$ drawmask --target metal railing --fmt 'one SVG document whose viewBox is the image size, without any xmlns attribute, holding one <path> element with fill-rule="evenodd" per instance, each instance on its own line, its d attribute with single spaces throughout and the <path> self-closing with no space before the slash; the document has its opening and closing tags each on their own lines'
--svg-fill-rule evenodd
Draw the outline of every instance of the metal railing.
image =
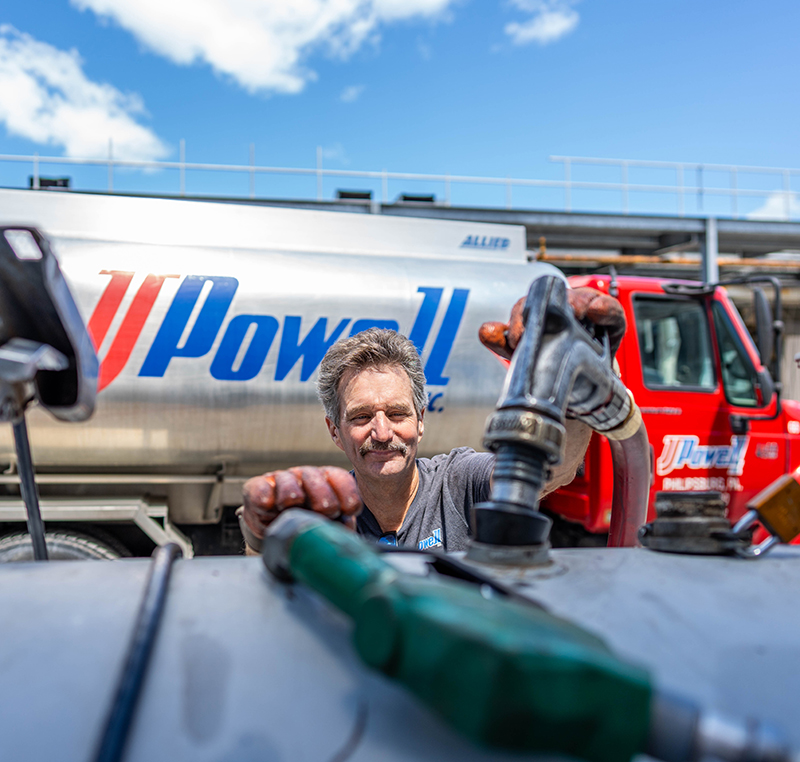
<svg viewBox="0 0 800 762">
<path fill-rule="evenodd" d="M 111 142 L 107 158 L 79 158 L 32 155 L 0 155 L 0 163 L 19 163 L 31 166 L 30 187 L 40 189 L 42 165 L 105 167 L 107 171 L 106 192 L 115 193 L 115 170 L 178 171 L 178 196 L 186 196 L 187 172 L 206 172 L 242 174 L 249 176 L 249 198 L 256 199 L 256 178 L 260 175 L 309 177 L 316 181 L 316 200 L 324 200 L 324 179 L 329 178 L 363 179 L 380 187 L 381 203 L 389 203 L 389 183 L 423 182 L 443 190 L 443 200 L 435 203 L 452 206 L 453 186 L 495 186 L 504 189 L 506 209 L 524 208 L 514 205 L 514 190 L 524 188 L 550 189 L 561 192 L 561 201 L 544 207 L 576 212 L 575 191 L 587 191 L 597 194 L 616 194 L 620 204 L 615 211 L 631 214 L 630 197 L 634 194 L 674 197 L 678 207 L 667 210 L 655 203 L 636 209 L 640 213 L 662 213 L 725 216 L 725 211 L 707 209 L 707 200 L 712 197 L 728 198 L 728 215 L 733 218 L 741 217 L 740 200 L 744 198 L 780 201 L 773 218 L 789 220 L 800 217 L 800 195 L 793 190 L 792 181 L 800 175 L 800 169 L 562 156 L 551 156 L 550 161 L 563 164 L 563 179 L 542 179 L 399 172 L 353 170 L 323 167 L 323 149 L 317 148 L 316 166 L 312 168 L 265 166 L 255 164 L 255 147 L 251 143 L 249 164 L 231 164 L 187 162 L 185 140 L 180 140 L 179 161 L 146 161 L 115 158 Z M 619 172 L 618 179 L 597 181 L 577 178 L 575 169 L 590 166 L 611 168 Z M 674 171 L 674 183 L 654 182 L 630 182 L 631 170 Z M 741 187 L 740 178 L 748 176 L 780 177 L 780 187 Z M 725 187 L 706 183 L 708 173 L 725 173 L 729 179 Z M 576 205 L 582 211 L 593 211 L 591 201 Z M 227 193 L 218 195 L 242 199 L 245 194 Z M 693 210 L 687 210 L 689 199 L 694 199 Z M 686 183 L 689 175 L 694 175 L 694 182 Z M 104 190 L 95 186 L 86 190 Z"/>
<path fill-rule="evenodd" d="M 563 163 L 566 188 L 566 208 L 570 208 L 570 192 L 572 187 L 612 190 L 620 190 L 622 194 L 622 207 L 624 215 L 628 213 L 628 200 L 630 191 L 678 194 L 679 216 L 685 215 L 685 197 L 690 194 L 696 194 L 698 210 L 702 215 L 705 195 L 728 196 L 731 205 L 730 217 L 739 218 L 738 200 L 742 197 L 769 197 L 779 194 L 783 203 L 783 217 L 788 220 L 793 217 L 793 204 L 798 196 L 792 190 L 792 177 L 800 177 L 800 169 L 734 165 L 598 158 L 567 156 L 550 156 L 550 161 Z M 620 170 L 620 181 L 616 183 L 574 183 L 570 181 L 572 167 L 577 165 L 614 167 Z M 658 169 L 676 171 L 675 185 L 640 184 L 629 184 L 628 177 L 630 168 Z M 782 188 L 758 189 L 739 188 L 739 180 L 742 175 L 768 175 L 781 177 Z M 704 175 L 709 172 L 722 172 L 728 175 L 729 183 L 727 187 L 715 187 L 704 184 Z M 695 172 L 695 186 L 687 186 L 685 182 L 686 174 Z"/>
</svg>

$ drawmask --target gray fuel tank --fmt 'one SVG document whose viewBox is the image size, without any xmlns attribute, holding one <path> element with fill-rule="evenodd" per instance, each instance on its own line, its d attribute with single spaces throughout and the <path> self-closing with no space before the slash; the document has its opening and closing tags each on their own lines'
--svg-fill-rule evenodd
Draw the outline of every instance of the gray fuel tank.
<svg viewBox="0 0 800 762">
<path fill-rule="evenodd" d="M 176 562 L 160 630 L 136 716 L 126 761 L 179 760 L 218 762 L 256 760 L 493 760 L 521 759 L 475 748 L 457 736 L 403 690 L 359 663 L 350 640 L 350 623 L 303 586 L 286 586 L 269 576 L 259 558 L 204 558 Z M 572 549 L 552 552 L 553 565 L 535 570 L 511 569 L 499 576 L 525 594 L 603 638 L 619 657 L 649 668 L 656 685 L 737 720 L 753 717 L 780 727 L 795 750 L 800 748 L 797 689 L 800 680 L 797 593 L 800 548 L 783 546 L 759 561 L 653 553 L 643 549 Z M 0 639 L 5 657 L 0 660 L 0 732 L 4 759 L 73 761 L 91 759 L 111 699 L 146 577 L 148 560 L 137 560 L 9 565 L 0 570 Z M 420 556 L 404 554 L 389 556 L 412 571 Z"/>
</svg>

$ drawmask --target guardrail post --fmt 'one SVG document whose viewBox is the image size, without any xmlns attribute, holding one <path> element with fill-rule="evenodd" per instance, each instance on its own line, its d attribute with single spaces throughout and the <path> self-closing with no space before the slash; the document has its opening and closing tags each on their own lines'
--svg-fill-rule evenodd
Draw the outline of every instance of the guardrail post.
<svg viewBox="0 0 800 762">
<path fill-rule="evenodd" d="M 388 174 L 386 169 L 382 169 L 382 193 L 383 203 L 388 203 Z"/>
<path fill-rule="evenodd" d="M 323 186 L 322 147 L 317 145 L 316 161 L 317 159 L 317 168 L 316 172 L 317 180 L 317 200 L 321 201 L 323 197 Z"/>
<path fill-rule="evenodd" d="M 108 192 L 111 193 L 113 192 L 113 139 L 109 137 L 108 158 Z"/>
<path fill-rule="evenodd" d="M 628 161 L 623 161 L 621 166 L 622 172 L 623 194 L 623 214 L 627 215 L 629 211 L 628 193 L 629 189 L 628 184 Z"/>
<path fill-rule="evenodd" d="M 698 165 L 696 170 L 697 176 L 697 197 L 698 213 L 702 213 L 703 209 L 703 165 Z"/>
<path fill-rule="evenodd" d="M 181 139 L 180 142 L 180 196 L 185 196 L 185 139 Z"/>
<path fill-rule="evenodd" d="M 783 170 L 784 203 L 787 222 L 791 220 L 791 191 L 790 174 L 788 170 Z"/>
<path fill-rule="evenodd" d="M 254 143 L 250 143 L 250 198 L 253 199 L 255 198 L 255 147 Z"/>
<path fill-rule="evenodd" d="M 511 210 L 512 206 L 512 186 L 509 178 L 507 175 L 506 182 L 506 208 Z"/>
<path fill-rule="evenodd" d="M 451 198 L 450 177 L 448 173 L 445 177 L 445 206 L 451 206 Z"/>
<path fill-rule="evenodd" d="M 40 189 L 39 170 L 39 157 L 38 152 L 35 152 L 33 159 L 33 189 L 38 190 Z"/>
</svg>

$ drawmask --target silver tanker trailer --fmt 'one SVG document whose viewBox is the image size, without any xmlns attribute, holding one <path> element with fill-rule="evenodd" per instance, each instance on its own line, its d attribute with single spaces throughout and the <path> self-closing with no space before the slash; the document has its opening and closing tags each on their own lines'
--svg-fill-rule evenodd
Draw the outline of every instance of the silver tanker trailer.
<svg viewBox="0 0 800 762">
<path fill-rule="evenodd" d="M 176 541 L 185 553 L 241 549 L 241 539 L 233 516 L 245 478 L 270 469 L 301 463 L 346 465 L 327 435 L 313 386 L 317 364 L 332 341 L 374 325 L 396 328 L 410 336 L 422 354 L 430 393 L 422 455 L 436 454 L 461 445 L 480 446 L 482 430 L 505 372 L 475 341 L 479 324 L 505 315 L 536 273 L 557 271 L 548 265 L 528 262 L 523 227 L 259 207 L 227 203 L 8 190 L 0 190 L 0 225 L 32 225 L 46 233 L 101 358 L 96 415 L 77 431 L 35 409 L 30 414 L 30 435 L 42 498 L 42 509 L 55 551 L 65 557 L 115 557 L 130 550 L 146 556 L 155 544 Z M 29 545 L 19 532 L 24 516 L 11 431 L 0 431 L 0 524 L 13 536 L 0 539 L 0 558 L 19 558 Z"/>
<path fill-rule="evenodd" d="M 800 559 L 797 546 L 752 549 L 747 533 L 685 515 L 683 533 L 651 532 L 670 543 L 670 553 L 631 547 L 547 550 L 547 522 L 536 509 L 542 464 L 558 456 L 549 446 L 563 422 L 563 411 L 601 390 L 619 392 L 608 355 L 566 311 L 563 285 L 557 276 L 542 276 L 531 288 L 525 336 L 515 356 L 486 437 L 503 466 L 477 525 L 476 540 L 462 559 L 423 551 L 383 553 L 337 524 L 303 511 L 288 511 L 269 528 L 262 558 L 183 558 L 173 542 L 157 549 L 150 565 L 145 559 L 7 564 L 0 567 L 0 747 L 4 758 L 18 760 L 332 760 L 502 760 L 575 758 L 598 762 L 625 762 L 645 755 L 668 762 L 727 760 L 731 762 L 792 762 L 800 745 L 797 587 Z M 0 416 L 13 425 L 30 519 L 36 524 L 36 490 L 24 444 L 24 412 L 33 398 L 60 421 L 84 420 L 91 412 L 98 372 L 91 347 L 45 246 L 31 233 L 14 239 L 17 264 L 3 271 L 0 336 Z M 768 495 L 755 506 L 761 517 L 797 526 L 799 501 Z M 614 456 L 629 503 L 618 506 L 625 516 L 642 515 L 642 478 Z M 48 297 L 25 308 L 25 278 L 6 275 L 34 271 Z M 538 531 L 538 547 L 521 544 L 503 528 L 511 518 Z M 696 555 L 697 525 L 704 526 L 719 555 Z M 558 332 L 570 351 L 552 353 Z M 641 425 L 620 441 L 636 441 Z M 67 428 L 79 437 L 83 424 Z"/>
</svg>

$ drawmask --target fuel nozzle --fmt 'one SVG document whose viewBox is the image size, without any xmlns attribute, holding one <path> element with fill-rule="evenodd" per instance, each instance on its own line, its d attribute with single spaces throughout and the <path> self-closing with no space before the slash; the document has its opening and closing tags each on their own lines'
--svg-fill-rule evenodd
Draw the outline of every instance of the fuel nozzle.
<svg viewBox="0 0 800 762">
<path fill-rule="evenodd" d="M 734 721 L 706 711 L 691 701 L 659 690 L 647 670 L 620 657 L 598 636 L 519 597 L 488 594 L 484 585 L 433 573 L 422 575 L 401 569 L 378 550 L 378 546 L 311 511 L 292 509 L 285 511 L 266 529 L 262 556 L 267 569 L 279 580 L 308 586 L 353 621 L 353 646 L 364 663 L 407 689 L 459 733 L 486 748 L 550 758 L 555 755 L 588 762 L 636 762 L 642 753 L 666 762 L 800 762 L 779 733 L 756 721 Z"/>
<path fill-rule="evenodd" d="M 656 691 L 652 695 L 650 709 L 650 723 L 646 744 L 645 753 L 664 762 L 700 762 L 711 759 L 727 762 L 795 762 L 797 758 L 781 732 L 767 723 L 754 720 L 737 721 L 714 712 L 704 712 L 689 700 L 667 692 Z"/>
<path fill-rule="evenodd" d="M 576 318 L 568 300 L 566 281 L 554 275 L 541 275 L 530 286 L 523 312 L 524 332 L 513 356 L 496 410 L 487 420 L 483 445 L 496 454 L 490 501 L 475 506 L 472 519 L 473 541 L 468 552 L 470 559 L 490 563 L 540 563 L 547 559 L 551 521 L 538 510 L 539 500 L 551 468 L 562 461 L 567 411 L 601 433 L 615 428 L 626 419 L 631 410 L 631 401 L 626 389 L 613 370 L 611 353 L 607 337 L 594 336 Z"/>
</svg>

